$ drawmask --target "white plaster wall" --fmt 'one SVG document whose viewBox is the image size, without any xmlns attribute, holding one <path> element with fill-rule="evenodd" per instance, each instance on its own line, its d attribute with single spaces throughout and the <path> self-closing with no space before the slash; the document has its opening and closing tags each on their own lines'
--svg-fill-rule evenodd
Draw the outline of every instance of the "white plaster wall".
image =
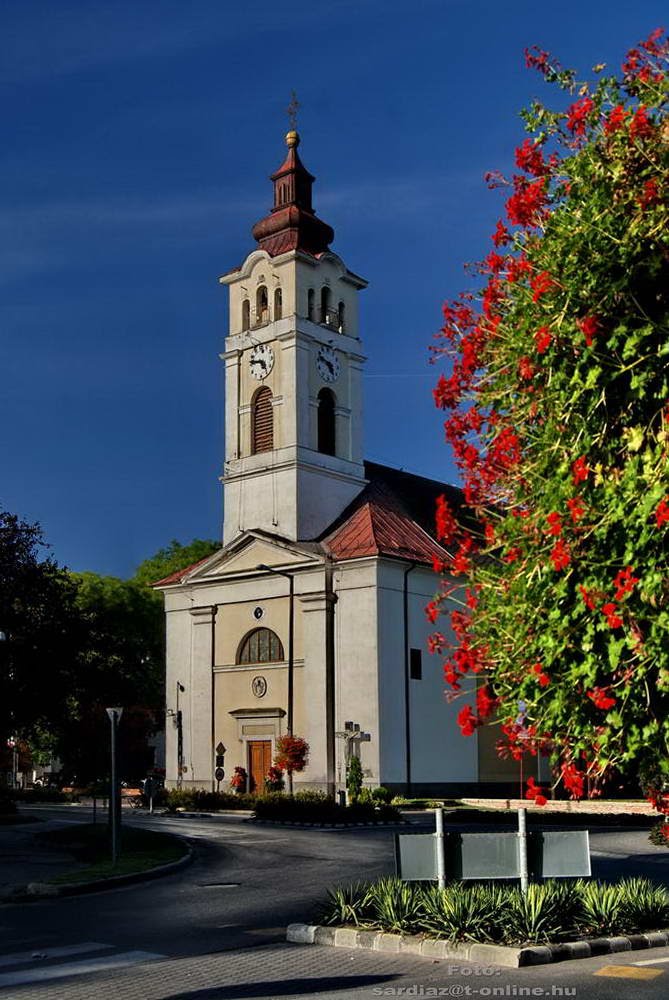
<svg viewBox="0 0 669 1000">
<path fill-rule="evenodd" d="M 166 708 L 168 712 L 176 712 L 176 686 L 178 681 L 190 688 L 191 682 L 191 619 L 188 606 L 171 594 L 166 594 Z M 174 787 L 177 779 L 177 732 L 174 716 L 170 714 L 166 716 L 165 740 L 166 768 L 166 780 L 170 787 Z M 184 726 L 189 729 L 188 739 L 190 739 L 190 714 L 184 692 L 180 697 L 180 706 L 183 712 Z M 184 728 L 184 755 L 186 754 L 187 738 Z"/>
<path fill-rule="evenodd" d="M 376 595 L 376 559 L 368 559 L 342 564 L 335 568 L 333 585 L 338 598 L 335 611 L 335 730 L 342 733 L 346 720 L 360 724 L 362 730 L 370 733 L 371 741 L 359 744 L 366 785 L 375 786 L 379 784 L 379 703 L 376 664 L 377 660 Z M 344 762 L 344 740 L 337 737 L 336 746 L 338 783 L 343 787 L 345 779 Z"/>
<path fill-rule="evenodd" d="M 473 782 L 478 779 L 477 736 L 463 737 L 455 721 L 462 703 L 448 704 L 445 698 L 440 657 L 427 653 L 427 637 L 436 627 L 447 634 L 446 618 L 437 626 L 432 626 L 425 617 L 424 609 L 437 588 L 437 579 L 430 569 L 417 567 L 409 575 L 409 647 L 423 650 L 423 680 L 409 680 L 411 748 L 411 778 L 413 783 Z M 379 696 L 382 734 L 381 757 L 382 781 L 401 782 L 406 781 L 405 746 L 405 709 L 404 686 L 405 664 L 403 606 L 404 565 L 383 559 L 379 567 Z"/>
</svg>

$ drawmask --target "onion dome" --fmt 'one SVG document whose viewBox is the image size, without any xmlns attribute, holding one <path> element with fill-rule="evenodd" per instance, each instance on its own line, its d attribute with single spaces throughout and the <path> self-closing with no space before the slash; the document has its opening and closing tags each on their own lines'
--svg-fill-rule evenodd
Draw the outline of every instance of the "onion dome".
<svg viewBox="0 0 669 1000">
<path fill-rule="evenodd" d="M 303 165 L 297 151 L 300 141 L 299 135 L 294 129 L 286 134 L 287 155 L 283 163 L 271 177 L 274 185 L 274 205 L 269 214 L 254 225 L 252 233 L 260 248 L 275 256 L 291 250 L 301 250 L 315 256 L 325 251 L 334 238 L 334 231 L 330 226 L 316 216 L 312 206 L 312 186 L 315 179 Z"/>
</svg>

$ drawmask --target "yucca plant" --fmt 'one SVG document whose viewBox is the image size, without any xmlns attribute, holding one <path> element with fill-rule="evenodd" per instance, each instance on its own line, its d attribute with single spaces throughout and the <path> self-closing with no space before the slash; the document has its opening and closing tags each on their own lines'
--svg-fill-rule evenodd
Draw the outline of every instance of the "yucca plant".
<svg viewBox="0 0 669 1000">
<path fill-rule="evenodd" d="M 370 900 L 372 891 L 375 887 L 366 883 L 358 882 L 348 886 L 338 886 L 328 890 L 326 901 L 319 908 L 317 914 L 317 922 L 327 925 L 348 925 L 352 924 L 358 926 L 365 924 L 370 919 Z"/>
<path fill-rule="evenodd" d="M 582 929 L 591 934 L 610 934 L 619 932 L 621 928 L 621 920 L 623 904 L 623 896 L 620 885 L 613 885 L 605 883 L 592 882 L 579 884 L 579 892 L 581 899 L 581 914 L 580 921 Z"/>
<path fill-rule="evenodd" d="M 624 879 L 618 886 L 621 893 L 621 920 L 624 930 L 631 932 L 663 928 L 669 925 L 669 894 L 664 887 L 655 886 L 647 879 L 641 878 Z"/>
<path fill-rule="evenodd" d="M 455 883 L 442 890 L 432 886 L 422 892 L 422 903 L 425 914 L 420 927 L 435 937 L 444 937 L 450 940 L 468 940 L 487 941 L 498 940 L 501 935 L 499 921 L 504 907 L 503 892 L 500 887 L 474 886 L 465 886 Z"/>
<path fill-rule="evenodd" d="M 419 886 L 393 877 L 385 877 L 370 887 L 369 898 L 369 906 L 372 918 L 383 930 L 390 932 L 411 932 L 415 930 L 424 917 L 423 894 Z"/>
<path fill-rule="evenodd" d="M 557 940 L 574 927 L 574 919 L 579 907 L 579 894 L 573 885 L 561 885 L 554 882 L 548 882 L 544 884 L 531 884 L 525 893 L 515 888 L 509 896 L 505 936 L 507 940 L 521 943 L 526 942 L 544 942 Z"/>
</svg>

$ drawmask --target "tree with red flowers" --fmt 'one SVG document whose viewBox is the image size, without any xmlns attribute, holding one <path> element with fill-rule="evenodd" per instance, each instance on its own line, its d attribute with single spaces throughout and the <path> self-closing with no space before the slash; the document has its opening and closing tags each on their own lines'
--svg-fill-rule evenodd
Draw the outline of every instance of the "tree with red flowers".
<svg viewBox="0 0 669 1000">
<path fill-rule="evenodd" d="M 288 774 L 289 786 L 289 791 L 292 795 L 293 787 L 293 772 L 302 772 L 308 763 L 309 747 L 307 741 L 302 738 L 290 734 L 278 737 L 274 759 L 274 766 Z"/>
<path fill-rule="evenodd" d="M 490 186 L 505 189 L 505 214 L 492 235 L 493 248 L 480 265 L 481 289 L 444 306 L 444 324 L 432 351 L 446 366 L 434 391 L 436 404 L 447 412 L 445 432 L 463 479 L 465 499 L 479 526 L 474 531 L 459 526 L 443 497 L 437 507 L 437 532 L 451 556 L 439 569 L 441 586 L 426 612 L 433 623 L 446 615 L 451 624 L 431 637 L 431 649 L 442 654 L 450 696 L 464 699 L 458 720 L 465 735 L 484 725 L 498 726 L 500 754 L 543 753 L 551 757 L 556 782 L 576 799 L 617 773 L 654 772 L 648 797 L 669 812 L 669 571 L 669 121 L 669 42 L 660 29 L 627 54 L 619 79 L 596 66 L 597 82 L 584 83 L 540 49 L 526 52 L 527 64 L 569 95 L 567 107 L 554 111 L 535 101 L 522 115 L 529 135 L 516 151 L 514 176 L 489 175 Z M 545 791 L 531 782 L 526 795 L 542 802 Z"/>
</svg>

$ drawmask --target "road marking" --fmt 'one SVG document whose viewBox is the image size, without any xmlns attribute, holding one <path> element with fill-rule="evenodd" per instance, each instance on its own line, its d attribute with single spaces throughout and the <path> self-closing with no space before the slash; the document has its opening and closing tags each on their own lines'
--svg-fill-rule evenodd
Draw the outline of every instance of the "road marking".
<svg viewBox="0 0 669 1000">
<path fill-rule="evenodd" d="M 6 967 L 38 960 L 46 960 L 111 949 L 113 945 L 93 942 L 87 942 L 79 944 L 55 948 L 34 948 L 29 951 L 0 955 L 0 967 Z"/>
<path fill-rule="evenodd" d="M 633 963 L 636 966 L 649 966 L 659 964 L 665 964 L 669 963 L 669 957 L 665 958 L 657 958 L 657 959 L 641 961 Z"/>
<path fill-rule="evenodd" d="M 0 974 L 0 987 L 22 985 L 96 972 L 142 963 L 167 957 L 160 954 L 141 951 L 130 951 L 112 956 L 84 961 L 68 963 L 47 967 L 41 966 L 37 968 L 10 973 Z"/>
<path fill-rule="evenodd" d="M 631 965 L 626 966 L 607 966 L 603 967 L 593 974 L 596 976 L 642 980 L 648 980 L 653 979 L 664 974 L 664 970 L 645 968 L 638 968 Z"/>
</svg>

